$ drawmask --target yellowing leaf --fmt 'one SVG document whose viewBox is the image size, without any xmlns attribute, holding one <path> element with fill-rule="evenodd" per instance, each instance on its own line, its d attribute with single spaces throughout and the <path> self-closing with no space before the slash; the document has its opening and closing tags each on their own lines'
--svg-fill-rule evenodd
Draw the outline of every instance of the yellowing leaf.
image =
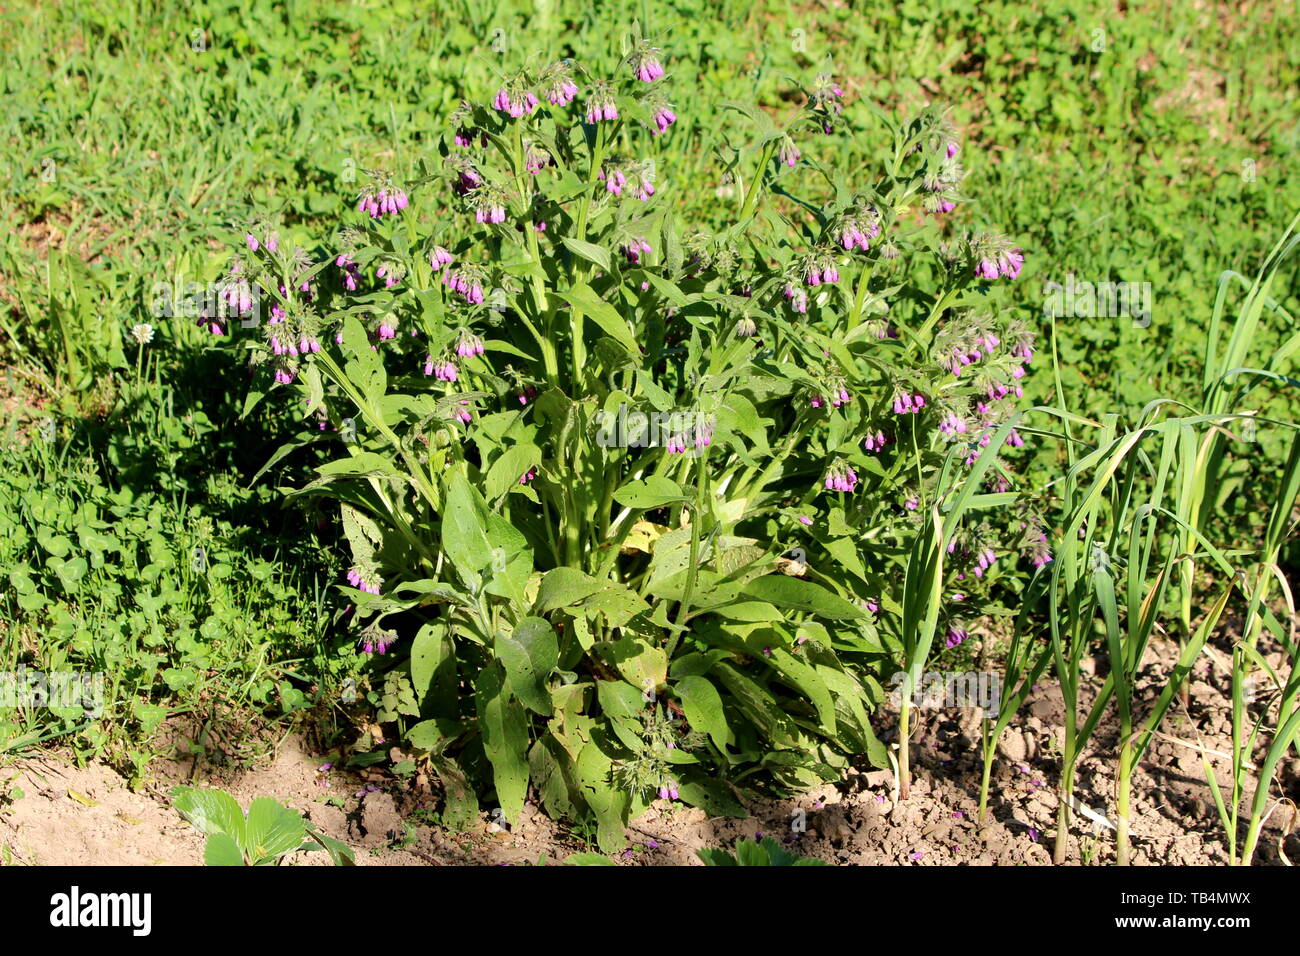
<svg viewBox="0 0 1300 956">
<path fill-rule="evenodd" d="M 621 553 L 628 554 L 639 552 L 650 554 L 656 540 L 668 531 L 667 527 L 644 520 L 639 520 L 632 527 L 623 545 Z"/>
</svg>

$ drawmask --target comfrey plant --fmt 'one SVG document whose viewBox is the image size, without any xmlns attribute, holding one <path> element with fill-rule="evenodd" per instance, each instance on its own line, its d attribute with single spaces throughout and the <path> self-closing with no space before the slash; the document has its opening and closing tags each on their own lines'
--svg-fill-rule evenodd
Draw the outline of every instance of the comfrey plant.
<svg viewBox="0 0 1300 956">
<path fill-rule="evenodd" d="M 752 127 L 726 175 L 748 171 L 731 227 L 708 235 L 677 220 L 669 142 L 689 114 L 671 95 L 671 61 L 646 38 L 615 59 L 526 65 L 454 112 L 436 153 L 417 158 L 417 176 L 376 171 L 337 235 L 311 256 L 254 236 L 232 268 L 231 283 L 273 302 L 268 322 L 246 342 L 260 391 L 294 392 L 309 425 L 280 455 L 309 444 L 333 454 L 304 493 L 336 497 L 353 558 L 345 585 L 364 648 L 385 657 L 413 687 L 407 734 L 462 806 L 493 790 L 508 820 L 517 816 L 531 787 L 556 816 L 596 815 L 602 847 L 618 846 L 626 819 L 657 798 L 735 813 L 739 785 L 805 786 L 837 775 L 855 756 L 890 765 L 870 723 L 885 673 L 924 668 L 936 632 L 961 635 L 1004 565 L 1048 561 L 1046 540 L 1024 543 L 1000 449 L 1022 443 L 1013 424 L 1034 337 L 998 307 L 999 288 L 1019 275 L 1025 256 L 1000 235 L 956 232 L 946 220 L 962 197 L 958 137 L 942 112 L 928 111 L 901 127 L 882 121 L 892 139 L 873 178 L 852 180 L 817 163 L 818 142 L 851 124 L 840 86 L 823 74 L 783 123 L 746 104 L 726 104 Z"/>
</svg>

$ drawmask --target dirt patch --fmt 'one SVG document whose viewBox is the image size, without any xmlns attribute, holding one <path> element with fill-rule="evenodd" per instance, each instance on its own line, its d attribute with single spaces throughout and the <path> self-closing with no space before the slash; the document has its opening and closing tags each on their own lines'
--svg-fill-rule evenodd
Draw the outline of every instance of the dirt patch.
<svg viewBox="0 0 1300 956">
<path fill-rule="evenodd" d="M 517 824 L 506 829 L 485 813 L 469 831 L 455 832 L 428 823 L 439 799 L 415 778 L 398 780 L 374 770 L 344 773 L 293 737 L 260 766 L 240 772 L 209 768 L 194 776 L 192 760 L 158 761 L 152 768 L 156 781 L 136 792 L 102 762 L 77 769 L 53 755 L 27 758 L 0 772 L 0 794 L 16 785 L 25 795 L 0 808 L 0 861 L 31 865 L 197 865 L 202 861 L 203 839 L 171 807 L 166 794 L 175 781 L 222 786 L 245 807 L 255 796 L 271 796 L 304 813 L 322 830 L 354 847 L 358 865 L 533 864 L 593 848 L 530 804 Z M 617 859 L 625 865 L 699 865 L 696 849 L 733 847 L 736 840 L 771 836 L 802 855 L 849 865 L 1049 865 L 1056 820 L 1057 742 L 1063 708 L 1059 686 L 1046 681 L 1039 685 L 999 745 L 986 821 L 976 820 L 979 776 L 978 722 L 973 711 L 923 711 L 913 743 L 914 784 L 908 801 L 899 801 L 892 772 L 865 769 L 791 799 L 748 801 L 748 819 L 712 818 L 699 809 L 659 801 L 628 827 L 629 846 Z M 1134 777 L 1133 862 L 1151 865 L 1220 865 L 1228 862 L 1224 839 L 1196 746 L 1225 753 L 1230 731 L 1226 674 L 1209 659 L 1203 659 L 1194 675 L 1189 708 L 1172 712 Z M 1078 799 L 1104 820 L 1112 814 L 1114 731 L 1103 723 L 1091 752 L 1080 761 Z M 1300 836 L 1292 832 L 1294 803 L 1282 802 L 1266 827 L 1254 862 L 1267 865 L 1300 858 Z M 1113 830 L 1085 819 L 1072 835 L 1070 862 L 1103 864 L 1113 861 Z M 1300 757 L 1285 760 L 1278 779 L 1291 802 L 1300 799 Z M 1156 647 L 1146 678 L 1149 694 L 1157 691 L 1174 649 Z M 286 861 L 298 865 L 326 865 L 323 853 L 297 853 Z M 1228 782 L 1226 760 L 1215 758 L 1221 786 Z"/>
<path fill-rule="evenodd" d="M 0 772 L 0 780 L 24 793 L 0 814 L 0 856 L 7 863 L 35 865 L 95 866 L 100 865 L 191 865 L 202 861 L 203 839 L 163 801 L 150 794 L 131 792 L 119 775 L 101 763 L 78 769 L 51 757 L 23 760 L 15 767 Z"/>
</svg>

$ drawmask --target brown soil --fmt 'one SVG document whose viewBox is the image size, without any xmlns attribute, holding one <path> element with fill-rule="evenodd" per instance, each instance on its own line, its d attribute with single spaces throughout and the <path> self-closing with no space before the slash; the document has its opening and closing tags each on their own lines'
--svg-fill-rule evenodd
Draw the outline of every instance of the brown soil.
<svg viewBox="0 0 1300 956">
<path fill-rule="evenodd" d="M 426 823 L 438 797 L 372 770 L 367 777 L 328 769 L 294 737 L 259 768 L 235 774 L 205 767 L 196 775 L 190 759 L 151 765 L 157 780 L 136 793 L 102 762 L 79 769 L 50 755 L 24 759 L 0 773 L 0 795 L 15 784 L 25 796 L 0 807 L 0 862 L 33 865 L 195 865 L 202 861 L 203 838 L 172 810 L 165 796 L 170 784 L 205 778 L 231 792 L 245 807 L 254 796 L 272 796 L 306 813 L 316 825 L 355 848 L 358 865 L 530 864 L 593 849 L 530 805 L 513 829 L 502 829 L 485 814 L 471 831 L 456 833 Z M 631 824 L 628 849 L 617 860 L 628 865 L 698 865 L 697 848 L 731 848 L 737 839 L 773 836 L 800 854 L 844 865 L 1048 865 L 1055 828 L 1057 797 L 1053 788 L 1059 763 L 1055 742 L 1063 708 L 1058 686 L 1044 681 L 1003 738 L 994 770 L 988 819 L 982 825 L 975 819 L 980 765 L 975 711 L 925 711 L 913 741 L 914 783 L 908 801 L 898 801 L 891 771 L 861 771 L 792 799 L 751 801 L 747 820 L 710 818 L 701 810 L 659 802 Z M 1198 664 L 1187 711 L 1175 709 L 1134 777 L 1133 861 L 1150 865 L 1224 864 L 1227 858 L 1222 829 L 1204 778 L 1198 746 L 1225 753 L 1228 746 L 1226 675 L 1210 658 Z M 1284 760 L 1272 794 L 1290 796 L 1272 813 L 1254 862 L 1267 865 L 1300 858 L 1300 835 L 1294 834 L 1294 806 L 1300 795 L 1300 757 Z M 1103 725 L 1080 766 L 1079 801 L 1112 820 L 1114 730 Z M 1085 819 L 1072 835 L 1070 863 L 1112 863 L 1113 831 Z M 1158 647 L 1147 674 L 1153 696 L 1173 651 Z M 299 853 L 287 862 L 321 866 L 329 861 L 323 853 Z M 1227 784 L 1227 761 L 1214 756 L 1221 786 Z"/>
</svg>

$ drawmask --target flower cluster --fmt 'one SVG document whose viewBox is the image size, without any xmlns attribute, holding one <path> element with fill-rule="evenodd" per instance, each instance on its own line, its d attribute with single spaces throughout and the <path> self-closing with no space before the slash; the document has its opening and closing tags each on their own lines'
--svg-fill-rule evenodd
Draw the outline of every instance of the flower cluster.
<svg viewBox="0 0 1300 956">
<path fill-rule="evenodd" d="M 968 427 L 965 418 L 953 411 L 949 411 L 943 416 L 938 427 L 939 431 L 944 434 L 949 436 L 953 436 L 966 434 Z"/>
<path fill-rule="evenodd" d="M 645 83 L 652 83 L 664 76 L 665 72 L 659 58 L 661 51 L 643 40 L 634 52 L 626 59 L 636 78 Z"/>
<path fill-rule="evenodd" d="M 370 215 L 372 219 L 379 219 L 386 215 L 393 215 L 407 208 L 409 204 L 407 195 L 403 190 L 390 187 L 377 188 L 372 185 L 363 189 L 359 196 L 357 210 Z"/>
<path fill-rule="evenodd" d="M 474 266 L 466 265 L 453 269 L 449 267 L 443 275 L 443 284 L 454 291 L 462 295 L 467 303 L 477 305 L 484 301 L 482 270 Z"/>
<path fill-rule="evenodd" d="M 375 623 L 363 629 L 358 641 L 359 648 L 364 653 L 370 655 L 383 655 L 397 643 L 397 635 L 395 631 L 380 628 Z"/>
<path fill-rule="evenodd" d="M 455 364 L 448 358 L 434 359 L 431 354 L 425 358 L 424 375 L 433 375 L 437 380 L 448 382 L 455 382 L 458 378 L 458 370 Z"/>
<path fill-rule="evenodd" d="M 836 409 L 850 402 L 852 397 L 848 390 L 842 386 L 832 387 L 829 391 L 829 398 L 825 395 L 818 393 L 813 394 L 810 400 L 810 405 L 814 408 L 821 408 L 828 404 Z"/>
<path fill-rule="evenodd" d="M 536 95 L 523 84 L 522 78 L 517 78 L 508 82 L 499 89 L 493 101 L 493 107 L 499 111 L 507 114 L 516 119 L 532 113 L 537 108 L 539 101 Z"/>
<path fill-rule="evenodd" d="M 348 292 L 357 290 L 361 276 L 358 264 L 352 259 L 348 253 L 342 253 L 336 257 L 335 265 L 343 270 L 343 281 L 344 287 Z"/>
<path fill-rule="evenodd" d="M 854 206 L 842 215 L 834 231 L 841 246 L 847 251 L 859 250 L 868 251 L 870 247 L 870 241 L 881 233 L 881 218 L 879 210 L 871 203 L 862 202 Z"/>
<path fill-rule="evenodd" d="M 977 278 L 991 281 L 1000 277 L 1015 279 L 1020 274 L 1024 261 L 1023 252 L 1002 235 L 984 233 L 965 239 L 960 250 L 960 255 L 973 275 Z"/>
<path fill-rule="evenodd" d="M 655 194 L 653 166 L 650 162 L 629 162 L 616 160 L 603 165 L 597 174 L 597 179 L 605 184 L 606 191 L 614 195 L 622 195 L 624 189 L 631 181 L 634 197 L 645 203 Z"/>
<path fill-rule="evenodd" d="M 456 354 L 462 358 L 467 358 L 484 354 L 485 349 L 482 339 L 467 330 L 461 330 L 457 339 Z"/>
<path fill-rule="evenodd" d="M 665 102 L 659 102 L 652 108 L 652 122 L 651 133 L 657 136 L 666 131 L 677 119 L 677 115 L 670 105 Z"/>
<path fill-rule="evenodd" d="M 779 148 L 777 153 L 779 161 L 790 168 L 795 168 L 801 157 L 801 153 L 789 135 L 785 135 L 781 138 Z"/>
<path fill-rule="evenodd" d="M 791 284 L 787 284 L 784 291 L 784 296 L 789 302 L 792 310 L 796 313 L 805 314 L 808 310 L 808 298 L 807 293 L 802 287 Z"/>
<path fill-rule="evenodd" d="M 838 85 L 830 74 L 823 73 L 817 76 L 809 93 L 809 106 L 822 132 L 828 135 L 833 131 L 834 121 L 844 111 L 841 101 L 845 95 L 844 90 Z"/>
<path fill-rule="evenodd" d="M 359 568 L 354 566 L 347 575 L 348 582 L 354 587 L 367 593 L 378 595 L 381 589 L 382 579 L 372 571 Z"/>
<path fill-rule="evenodd" d="M 573 80 L 571 72 L 566 63 L 556 63 L 547 68 L 540 80 L 540 87 L 544 92 L 549 103 L 554 106 L 566 106 L 573 101 L 579 91 L 577 84 Z"/>
<path fill-rule="evenodd" d="M 429 260 L 432 271 L 436 272 L 440 271 L 443 267 L 449 265 L 453 262 L 455 257 L 446 249 L 441 246 L 434 246 L 429 256 Z"/>
<path fill-rule="evenodd" d="M 653 252 L 652 247 L 648 244 L 644 238 L 633 238 L 622 246 L 623 252 L 629 262 L 635 264 L 639 264 L 641 254 Z"/>
<path fill-rule="evenodd" d="M 926 407 L 926 398 L 919 393 L 911 393 L 905 390 L 900 390 L 895 394 L 892 407 L 895 414 L 916 414 Z"/>
<path fill-rule="evenodd" d="M 811 254 L 806 257 L 801 271 L 806 284 L 811 287 L 815 287 L 824 283 L 829 284 L 838 283 L 840 276 L 838 267 L 833 257 L 825 252 Z"/>
<path fill-rule="evenodd" d="M 606 83 L 596 83 L 587 98 L 585 113 L 585 117 L 588 124 L 594 125 L 602 121 L 613 121 L 618 119 L 619 115 L 614 96 Z"/>
<path fill-rule="evenodd" d="M 882 451 L 889 440 L 882 431 L 877 430 L 873 435 L 869 431 L 863 443 L 864 449 L 868 452 L 877 452 Z"/>
<path fill-rule="evenodd" d="M 824 479 L 824 488 L 830 490 L 844 492 L 852 492 L 860 481 L 859 476 L 851 466 L 841 463 L 837 463 L 829 470 Z"/>
</svg>

